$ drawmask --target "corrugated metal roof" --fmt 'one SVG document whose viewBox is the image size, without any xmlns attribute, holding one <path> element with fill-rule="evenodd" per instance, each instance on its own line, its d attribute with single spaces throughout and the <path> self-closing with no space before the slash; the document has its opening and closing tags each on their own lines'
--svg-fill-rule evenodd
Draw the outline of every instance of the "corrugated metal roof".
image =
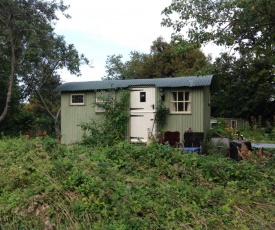
<svg viewBox="0 0 275 230">
<path fill-rule="evenodd" d="M 73 82 L 65 83 L 57 87 L 55 91 L 63 92 L 68 91 L 85 91 L 104 90 L 109 89 L 126 88 L 134 86 L 144 86 L 167 87 L 192 87 L 209 86 L 211 83 L 213 75 L 208 75 L 204 76 L 189 76 L 185 77 L 167 78 L 142 79 L 140 79 L 115 80 L 91 81 L 85 82 Z"/>
</svg>

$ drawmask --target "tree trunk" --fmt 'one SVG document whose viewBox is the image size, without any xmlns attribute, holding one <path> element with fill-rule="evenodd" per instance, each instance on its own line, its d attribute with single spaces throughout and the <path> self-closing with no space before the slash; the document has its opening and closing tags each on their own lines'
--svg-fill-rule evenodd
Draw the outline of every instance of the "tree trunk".
<svg viewBox="0 0 275 230">
<path fill-rule="evenodd" d="M 32 89 L 34 89 L 39 98 L 47 112 L 53 120 L 54 121 L 54 125 L 56 138 L 59 138 L 60 137 L 60 133 L 59 120 L 58 120 L 61 109 L 60 107 L 56 115 L 53 114 L 50 110 L 45 101 L 40 92 L 40 89 L 35 88 L 35 86 L 30 82 L 28 82 L 30 87 L 31 85 Z"/>
<path fill-rule="evenodd" d="M 59 116 L 61 109 L 60 107 L 54 119 L 55 130 L 56 138 L 61 138 L 61 134 L 59 122 Z"/>
<path fill-rule="evenodd" d="M 11 51 L 11 70 L 9 80 L 8 90 L 7 95 L 6 103 L 3 111 L 0 117 L 0 124 L 4 120 L 8 113 L 12 96 L 13 82 L 14 82 L 15 68 L 16 61 L 15 54 L 15 47 L 13 35 L 12 29 L 10 27 L 9 32 L 10 39 Z"/>
</svg>

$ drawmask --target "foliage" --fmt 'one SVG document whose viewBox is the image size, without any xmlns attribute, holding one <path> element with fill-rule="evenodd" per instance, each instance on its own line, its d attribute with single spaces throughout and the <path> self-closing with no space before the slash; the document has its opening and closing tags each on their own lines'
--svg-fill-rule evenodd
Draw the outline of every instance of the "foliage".
<svg viewBox="0 0 275 230">
<path fill-rule="evenodd" d="M 22 101 L 26 102 L 30 99 L 43 108 L 55 126 L 56 133 L 58 134 L 59 111 L 60 101 L 58 93 L 53 93 L 53 89 L 60 84 L 60 79 L 59 70 L 65 68 L 73 74 L 80 75 L 80 65 L 84 63 L 88 64 L 88 60 L 83 55 L 78 53 L 74 46 L 65 42 L 64 37 L 54 33 L 54 25 L 58 19 L 57 14 L 61 12 L 66 18 L 70 17 L 64 13 L 69 8 L 63 4 L 63 1 L 58 2 L 56 0 L 46 1 L 40 1 L 36 0 L 28 1 L 18 1 L 0 0 L 0 42 L 1 62 L 1 80 L 0 85 L 3 86 L 0 97 L 1 107 L 1 114 L 0 119 L 2 131 L 7 129 L 2 121 L 11 113 L 9 122 L 15 118 L 18 111 L 20 112 L 20 108 Z M 35 115 L 39 116 L 39 113 Z"/>
<path fill-rule="evenodd" d="M 57 144 L 55 140 L 40 137 L 28 140 L 24 138 L 0 140 L 0 164 L 2 175 L 0 179 L 0 225 L 2 229 L 205 229 L 274 229 L 274 212 L 275 208 L 274 185 L 274 159 L 268 159 L 252 163 L 244 161 L 238 163 L 220 155 L 208 155 L 186 154 L 167 145 L 151 145 L 147 147 L 136 146 L 126 142 L 121 142 L 111 147 L 101 147 L 93 148 L 79 145 L 65 146 Z"/>
<path fill-rule="evenodd" d="M 275 124 L 274 120 L 270 121 L 265 121 L 260 117 L 251 117 L 249 122 L 247 122 L 244 126 L 240 128 L 240 132 L 244 135 L 244 137 L 252 142 L 258 142 L 273 143 L 275 140 Z"/>
<path fill-rule="evenodd" d="M 272 121 L 264 121 L 261 116 L 257 117 L 256 117 L 251 116 L 250 121 L 246 121 L 243 126 L 240 126 L 238 130 L 228 126 L 226 122 L 223 118 L 217 118 L 217 124 L 216 124 L 208 131 L 207 135 L 208 139 L 212 137 L 227 137 L 231 139 L 237 139 L 238 137 L 237 133 L 238 134 L 242 136 L 243 138 L 252 142 L 267 142 L 265 143 L 273 142 L 275 139 L 275 124 L 274 120 Z"/>
<path fill-rule="evenodd" d="M 126 79 L 126 76 L 124 76 L 125 68 L 124 64 L 122 61 L 123 56 L 121 54 L 119 55 L 112 55 L 107 57 L 106 64 L 105 68 L 106 68 L 107 77 L 103 78 L 108 80 L 111 79 L 115 80 L 122 79 Z"/>
<path fill-rule="evenodd" d="M 225 137 L 232 138 L 234 130 L 233 131 L 232 127 L 228 127 L 228 126 L 223 118 L 217 118 L 217 124 L 212 128 L 208 131 L 207 136 L 208 138 L 215 137 Z"/>
<path fill-rule="evenodd" d="M 170 6 L 163 10 L 164 17 L 162 24 L 166 26 L 173 27 L 176 35 L 182 30 L 187 30 L 187 34 L 190 41 L 205 44 L 212 42 L 217 45 L 224 46 L 226 51 L 215 61 L 212 73 L 216 76 L 218 83 L 218 87 L 214 90 L 213 105 L 215 107 L 212 113 L 213 116 L 228 117 L 240 117 L 247 118 L 260 115 L 265 119 L 269 119 L 274 113 L 274 59 L 275 55 L 274 44 L 275 26 L 274 13 L 275 5 L 274 1 L 266 0 L 219 0 L 215 1 L 209 0 L 174 0 Z"/>
<path fill-rule="evenodd" d="M 163 13 L 166 17 L 161 24 L 172 27 L 178 32 L 187 27 L 188 29 L 188 35 L 190 39 L 199 43 L 200 44 L 211 41 L 219 45 L 234 46 L 241 51 L 245 49 L 254 49 L 257 54 L 264 52 L 272 52 L 274 41 L 274 30 L 275 28 L 273 16 L 275 12 L 274 2 L 269 0 L 263 0 L 259 1 L 255 0 L 250 0 L 246 1 L 240 0 L 218 0 L 214 2 L 210 0 L 196 1 L 198 0 L 174 0 L 170 6 L 164 9 Z M 179 16 L 179 20 L 172 20 L 176 17 L 170 17 L 173 13 L 177 13 Z M 264 51 L 265 48 L 269 50 Z"/>
<path fill-rule="evenodd" d="M 262 116 L 265 120 L 272 118 L 275 112 L 274 102 L 273 97 L 274 93 L 274 84 L 272 70 L 274 68 L 273 63 L 269 61 L 264 57 L 255 58 L 253 54 L 246 55 L 238 58 L 229 56 L 228 54 L 224 54 L 219 58 L 217 58 L 213 68 L 215 69 L 214 73 L 217 83 L 215 89 L 213 89 L 213 94 L 211 99 L 212 105 L 212 116 L 229 117 L 241 117 L 249 119 L 252 116 Z"/>
<path fill-rule="evenodd" d="M 127 91 L 121 92 L 121 96 L 118 101 L 114 96 L 102 98 L 102 102 L 97 104 L 96 106 L 99 106 L 105 111 L 100 114 L 100 119 L 93 119 L 89 122 L 79 124 L 84 132 L 83 143 L 94 146 L 101 145 L 105 146 L 112 145 L 118 142 L 126 139 L 127 125 L 129 117 L 128 111 L 129 99 L 129 92 Z M 115 91 L 111 91 L 108 95 L 115 95 Z"/>
<path fill-rule="evenodd" d="M 150 54 L 142 54 L 136 51 L 130 53 L 130 60 L 123 63 L 122 59 L 122 55 L 117 55 L 108 56 L 106 63 L 106 71 L 107 75 L 102 79 L 130 79 L 153 78 L 157 78 L 172 77 L 205 74 L 209 73 L 210 66 L 209 61 L 199 49 L 199 46 L 190 42 L 185 41 L 181 36 L 176 36 L 169 44 L 161 37 L 157 38 L 157 40 L 153 41 Z"/>
<path fill-rule="evenodd" d="M 230 141 L 235 140 L 244 140 L 253 143 L 266 143 L 274 143 L 275 137 L 275 123 L 268 121 L 263 121 L 261 117 L 251 117 L 250 122 L 245 122 L 244 125 L 240 126 L 238 130 L 228 126 L 224 119 L 220 118 L 217 118 L 217 124 L 207 132 L 206 138 L 203 145 L 203 152 L 209 154 L 217 154 L 225 156 L 228 156 L 230 151 L 228 147 Z M 275 154 L 275 149 L 271 148 L 258 149 L 254 148 L 252 156 L 249 152 L 248 161 L 256 161 L 260 158 L 265 157 L 269 157 L 273 154 Z M 243 152 L 247 151 L 244 147 Z M 210 139 L 212 138 L 219 138 L 217 139 Z"/>
<path fill-rule="evenodd" d="M 165 125 L 167 121 L 167 118 L 169 114 L 169 109 L 165 107 L 163 101 L 161 100 L 160 99 L 156 108 L 156 112 L 155 117 L 156 122 L 158 131 L 161 131 L 162 129 Z"/>
<path fill-rule="evenodd" d="M 19 135 L 19 133 L 24 134 L 24 135 L 28 134 L 32 136 L 36 136 L 39 132 L 46 130 L 48 134 L 52 135 L 50 136 L 55 136 L 55 132 L 54 127 L 53 120 L 46 115 L 43 109 L 39 111 L 34 108 L 30 108 L 29 105 L 23 104 L 21 104 L 21 106 L 17 108 L 20 109 L 17 114 L 9 115 L 1 128 L 1 132 L 6 136 L 11 136 L 15 137 Z"/>
</svg>

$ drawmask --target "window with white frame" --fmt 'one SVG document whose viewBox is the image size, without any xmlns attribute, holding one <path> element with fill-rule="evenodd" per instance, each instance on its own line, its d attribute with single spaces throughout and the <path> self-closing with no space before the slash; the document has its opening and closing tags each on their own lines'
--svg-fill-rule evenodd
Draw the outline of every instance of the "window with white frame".
<svg viewBox="0 0 275 230">
<path fill-rule="evenodd" d="M 96 93 L 96 112 L 105 112 L 106 105 L 107 106 L 112 106 L 114 104 L 115 96 L 115 92 L 113 91 L 99 91 L 97 92 Z"/>
<path fill-rule="evenodd" d="M 170 101 L 170 112 L 173 113 L 191 113 L 191 95 L 190 91 L 173 91 L 171 92 Z"/>
<path fill-rule="evenodd" d="M 84 94 L 71 94 L 70 101 L 70 105 L 85 105 L 84 100 Z"/>
</svg>

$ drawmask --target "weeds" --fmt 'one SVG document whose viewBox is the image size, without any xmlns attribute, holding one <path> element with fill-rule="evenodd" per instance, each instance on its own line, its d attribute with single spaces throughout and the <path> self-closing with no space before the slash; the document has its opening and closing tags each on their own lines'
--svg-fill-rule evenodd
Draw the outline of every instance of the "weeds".
<svg viewBox="0 0 275 230">
<path fill-rule="evenodd" d="M 251 121 L 250 123 L 246 122 L 244 126 L 241 129 L 240 127 L 240 132 L 242 132 L 246 139 L 250 140 L 253 142 L 271 142 L 275 141 L 275 129 L 274 120 L 273 122 L 269 121 L 263 121 L 261 117 L 255 118 L 257 117 L 251 117 Z"/>
<path fill-rule="evenodd" d="M 65 146 L 57 144 L 54 140 L 38 138 L 28 140 L 24 138 L 0 140 L 0 168 L 3 173 L 0 179 L 0 225 L 2 229 L 180 229 L 274 229 L 275 204 L 274 187 L 274 158 L 265 159 L 260 162 L 236 162 L 218 154 L 210 155 L 185 154 L 166 145 L 135 146 L 127 142 L 119 142 L 112 146 L 93 148 L 81 145 Z"/>
</svg>

